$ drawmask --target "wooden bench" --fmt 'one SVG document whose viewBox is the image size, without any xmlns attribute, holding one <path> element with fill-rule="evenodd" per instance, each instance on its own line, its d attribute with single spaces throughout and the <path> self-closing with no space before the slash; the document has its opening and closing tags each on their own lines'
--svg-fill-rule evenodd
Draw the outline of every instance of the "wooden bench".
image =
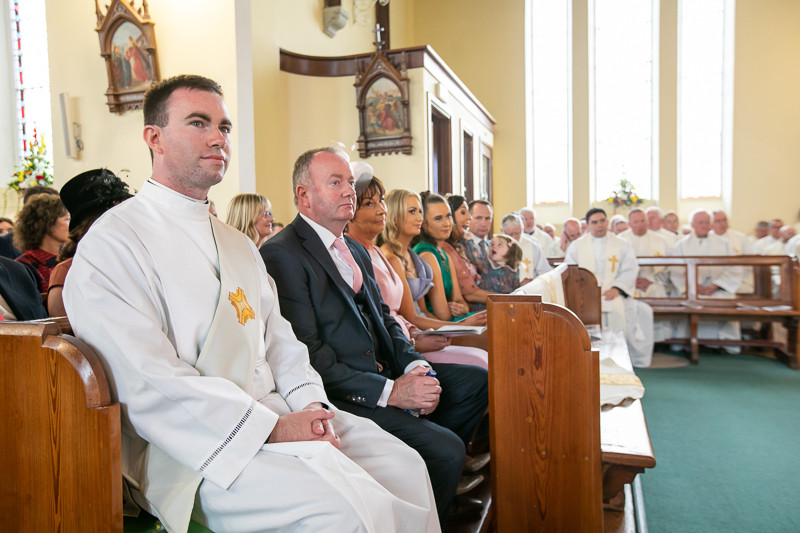
<svg viewBox="0 0 800 533">
<path fill-rule="evenodd" d="M 592 348 L 586 328 L 574 313 L 558 305 L 542 303 L 538 296 L 490 295 L 488 307 L 490 358 L 490 413 L 492 500 L 496 531 L 602 531 L 605 525 L 610 530 L 608 517 L 603 514 L 604 503 L 610 503 L 638 473 L 656 465 L 640 401 L 601 413 L 599 393 L 599 355 Z M 589 292 L 600 295 L 595 282 L 584 285 Z M 591 295 L 584 300 L 593 307 Z"/>
<path fill-rule="evenodd" d="M 797 328 L 800 317 L 800 268 L 796 259 L 789 256 L 771 256 L 745 255 L 741 256 L 700 256 L 644 257 L 638 258 L 639 266 L 665 266 L 672 269 L 685 269 L 685 293 L 678 297 L 662 298 L 642 298 L 652 307 L 656 318 L 688 318 L 690 327 L 689 339 L 669 339 L 664 341 L 671 344 L 688 343 L 690 348 L 690 359 L 693 365 L 699 362 L 699 345 L 755 347 L 772 350 L 776 357 L 792 369 L 800 369 Z M 698 267 L 717 267 L 721 268 L 744 267 L 753 270 L 754 290 L 749 294 L 736 294 L 731 298 L 714 298 L 697 295 Z M 787 331 L 786 342 L 768 338 L 755 338 L 736 340 L 704 339 L 698 337 L 698 324 L 702 321 L 730 321 L 777 322 L 783 324 Z M 779 275 L 780 287 L 773 287 L 773 274 Z"/>
<path fill-rule="evenodd" d="M 2 322 L 0 326 L 0 410 L 3 414 L 0 426 L 3 436 L 0 446 L 0 466 L 4 479 L 0 489 L 0 511 L 4 529 L 10 531 L 117 532 L 123 531 L 120 414 L 119 405 L 111 400 L 108 384 L 99 360 L 87 345 L 74 337 L 62 335 L 56 323 Z"/>
</svg>

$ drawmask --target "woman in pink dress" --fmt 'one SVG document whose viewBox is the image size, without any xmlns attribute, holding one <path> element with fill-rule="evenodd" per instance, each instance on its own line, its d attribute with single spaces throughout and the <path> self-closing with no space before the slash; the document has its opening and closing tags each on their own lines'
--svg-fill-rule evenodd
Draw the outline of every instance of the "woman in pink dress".
<svg viewBox="0 0 800 533">
<path fill-rule="evenodd" d="M 411 295 L 408 283 L 396 273 L 379 247 L 375 245 L 375 239 L 385 229 L 387 212 L 384 196 L 385 189 L 377 177 L 356 184 L 358 196 L 357 208 L 354 218 L 347 226 L 347 235 L 364 246 L 371 256 L 376 280 L 378 284 L 384 301 L 399 324 L 419 352 L 424 353 L 428 360 L 438 363 L 446 363 L 469 364 L 488 368 L 488 355 L 485 350 L 464 346 L 450 346 L 450 338 L 442 335 L 413 335 L 419 328 L 398 313 L 404 301 L 411 301 Z M 426 327 L 434 328 L 453 323 L 440 321 Z"/>
</svg>

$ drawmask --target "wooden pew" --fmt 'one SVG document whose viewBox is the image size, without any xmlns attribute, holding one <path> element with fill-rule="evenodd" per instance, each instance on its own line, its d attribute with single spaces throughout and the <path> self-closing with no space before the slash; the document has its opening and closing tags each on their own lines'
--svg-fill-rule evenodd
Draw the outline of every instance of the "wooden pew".
<svg viewBox="0 0 800 533">
<path fill-rule="evenodd" d="M 665 342 L 672 344 L 689 343 L 691 364 L 699 363 L 699 345 L 758 347 L 772 350 L 776 357 L 792 369 L 800 369 L 800 350 L 798 346 L 798 322 L 800 318 L 800 268 L 796 258 L 788 256 L 701 256 L 645 257 L 638 258 L 639 266 L 665 266 L 686 269 L 686 290 L 684 296 L 671 298 L 647 298 L 641 300 L 651 305 L 657 318 L 673 318 L 688 317 L 690 324 L 690 339 L 669 339 Z M 729 299 L 702 297 L 697 294 L 698 267 L 726 267 L 742 266 L 754 269 L 754 292 L 750 294 L 737 294 Z M 702 321 L 726 321 L 730 320 L 749 321 L 770 323 L 775 322 L 782 323 L 787 331 L 787 341 L 782 342 L 765 338 L 734 340 L 704 339 L 698 337 L 698 324 Z M 780 285 L 777 297 L 773 297 L 772 274 L 773 270 L 780 275 Z M 764 309 L 768 308 L 783 307 L 783 309 Z"/>
<path fill-rule="evenodd" d="M 118 403 L 112 402 L 104 371 L 97 357 L 86 344 L 73 337 L 61 334 L 56 323 L 1 322 L 0 327 L 0 354 L 3 369 L 0 375 L 0 409 L 3 413 L 1 426 L 3 437 L 0 447 L 0 469 L 4 478 L 0 490 L 0 514 L 3 518 L 3 528 L 9 531 L 118 532 L 123 531 L 120 414 Z"/>
<path fill-rule="evenodd" d="M 600 437 L 599 362 L 597 352 L 592 351 L 588 333 L 576 315 L 564 307 L 542 303 L 538 296 L 490 295 L 487 306 L 490 354 L 489 385 L 492 496 L 497 531 L 603 531 L 602 476 Z"/>
</svg>

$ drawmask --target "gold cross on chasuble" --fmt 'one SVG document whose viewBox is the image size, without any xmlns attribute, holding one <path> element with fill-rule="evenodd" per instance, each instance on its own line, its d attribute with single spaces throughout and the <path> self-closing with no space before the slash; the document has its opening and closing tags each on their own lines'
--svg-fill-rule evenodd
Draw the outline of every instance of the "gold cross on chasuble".
<svg viewBox="0 0 800 533">
<path fill-rule="evenodd" d="M 616 266 L 619 261 L 619 259 L 615 256 L 617 255 L 612 255 L 608 260 L 611 264 L 611 273 L 615 272 Z"/>
<path fill-rule="evenodd" d="M 254 311 L 247 301 L 244 291 L 239 287 L 236 293 L 229 292 L 229 299 L 236 311 L 237 317 L 240 324 L 244 325 L 248 319 L 255 319 L 255 315 Z"/>
</svg>

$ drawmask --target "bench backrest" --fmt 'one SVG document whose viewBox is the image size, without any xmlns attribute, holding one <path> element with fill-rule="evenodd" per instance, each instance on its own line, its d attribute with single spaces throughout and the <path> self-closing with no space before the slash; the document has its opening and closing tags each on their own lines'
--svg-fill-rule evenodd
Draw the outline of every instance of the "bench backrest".
<svg viewBox="0 0 800 533">
<path fill-rule="evenodd" d="M 686 275 L 686 294 L 680 297 L 668 298 L 649 298 L 644 301 L 654 306 L 672 305 L 684 303 L 706 307 L 735 307 L 742 302 L 752 306 L 772 306 L 787 305 L 796 310 L 800 310 L 800 267 L 796 258 L 785 255 L 773 256 L 751 255 L 739 256 L 682 256 L 660 257 L 641 257 L 637 258 L 640 267 L 649 266 L 663 266 L 685 269 Z M 698 275 L 697 268 L 714 267 L 721 268 L 742 267 L 753 270 L 754 289 L 752 294 L 737 294 L 728 299 L 698 297 L 696 290 Z M 773 293 L 773 273 L 780 276 L 779 290 Z"/>
<path fill-rule="evenodd" d="M 0 322 L 0 404 L 2 441 L 0 445 L 0 470 L 3 474 L 3 482 L 0 486 L 0 514 L 3 518 L 3 527 L 9 531 L 122 531 L 121 435 L 119 405 L 111 400 L 106 376 L 98 358 L 86 344 L 73 337 L 61 334 L 55 323 Z"/>
<path fill-rule="evenodd" d="M 565 306 L 576 314 L 585 325 L 602 325 L 601 299 L 601 290 L 593 273 L 576 265 L 569 265 L 562 275 L 565 300 Z"/>
<path fill-rule="evenodd" d="M 489 393 L 493 504 L 495 509 L 497 531 L 602 531 L 602 474 L 600 436 L 599 363 L 598 353 L 592 350 L 586 329 L 575 314 L 561 306 L 541 302 L 540 296 L 490 295 L 488 299 Z"/>
</svg>

